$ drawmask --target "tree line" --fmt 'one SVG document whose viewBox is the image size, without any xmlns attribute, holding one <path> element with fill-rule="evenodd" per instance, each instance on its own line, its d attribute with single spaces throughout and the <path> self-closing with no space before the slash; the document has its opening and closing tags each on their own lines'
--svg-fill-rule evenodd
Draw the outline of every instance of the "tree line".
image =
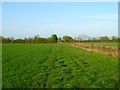
<svg viewBox="0 0 120 90">
<path fill-rule="evenodd" d="M 56 34 L 52 34 L 51 37 L 45 38 L 41 37 L 38 35 L 37 35 L 33 37 L 26 38 L 22 39 L 20 38 L 16 39 L 12 38 L 8 38 L 1 36 L 0 38 L 0 42 L 5 43 L 50 43 L 65 42 L 118 42 L 118 39 L 120 42 L 120 38 L 114 36 L 111 38 L 110 38 L 107 36 L 102 36 L 98 38 L 95 37 L 86 39 L 84 38 L 81 37 L 83 36 L 80 36 L 76 38 L 72 38 L 71 36 L 66 36 L 68 35 L 61 37 L 63 38 L 59 37 L 59 39 Z"/>
<path fill-rule="evenodd" d="M 87 39 L 88 40 L 83 39 L 79 39 L 78 41 L 83 42 L 116 42 L 120 41 L 120 38 L 115 36 L 110 37 L 106 36 L 103 36 L 99 37 L 95 37 Z"/>
<path fill-rule="evenodd" d="M 51 35 L 53 36 L 47 38 L 39 37 L 39 35 L 37 35 L 33 37 L 26 38 L 22 39 L 20 38 L 16 39 L 12 38 L 6 38 L 2 36 L 0 38 L 1 40 L 0 41 L 3 43 L 57 43 L 57 41 L 58 39 L 56 34 Z"/>
</svg>

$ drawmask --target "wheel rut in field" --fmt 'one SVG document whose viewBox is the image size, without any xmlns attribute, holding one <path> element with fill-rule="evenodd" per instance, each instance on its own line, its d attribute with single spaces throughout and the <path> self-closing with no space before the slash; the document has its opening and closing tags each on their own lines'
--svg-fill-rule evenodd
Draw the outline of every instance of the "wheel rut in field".
<svg viewBox="0 0 120 90">
<path fill-rule="evenodd" d="M 52 85 L 58 85 L 60 82 L 61 87 L 67 87 L 65 86 L 67 82 L 69 85 L 71 79 L 71 84 L 74 80 L 75 79 L 77 78 L 76 77 L 81 75 L 80 71 L 81 72 L 83 73 L 84 72 L 80 70 L 82 66 L 83 67 L 86 64 L 87 67 L 87 63 L 80 62 L 76 59 L 78 59 L 78 56 L 74 56 L 73 51 L 72 53 L 70 49 L 69 51 L 69 47 L 67 50 L 66 46 L 62 45 L 58 45 L 60 44 L 56 45 L 52 50 L 51 53 L 48 57 L 44 65 L 44 67 L 46 78 L 44 87 L 55 87 Z M 76 80 L 79 82 L 76 83 L 80 83 L 80 81 Z M 84 57 L 83 59 L 85 59 Z"/>
<path fill-rule="evenodd" d="M 51 51 L 51 53 L 46 60 L 43 66 L 42 73 L 43 74 L 39 77 L 42 78 L 40 84 L 41 82 L 41 87 L 45 87 L 47 88 L 52 87 L 56 88 L 61 87 L 65 88 L 68 87 L 74 87 L 79 88 L 80 86 L 85 87 L 89 87 L 93 85 L 98 86 L 99 81 L 96 81 L 100 78 L 104 78 L 106 76 L 100 76 L 102 72 L 102 69 L 105 69 L 101 67 L 96 68 L 97 66 L 101 66 L 99 64 L 99 62 L 101 63 L 101 61 L 98 61 L 96 64 L 96 61 L 89 61 L 89 57 L 91 57 L 84 54 L 89 52 L 83 52 L 83 50 L 78 50 L 80 49 L 75 48 L 72 46 L 65 44 L 57 44 Z M 107 81 L 104 82 L 108 83 Z M 91 53 L 90 55 L 92 56 Z M 91 66 L 94 65 L 96 66 Z"/>
</svg>

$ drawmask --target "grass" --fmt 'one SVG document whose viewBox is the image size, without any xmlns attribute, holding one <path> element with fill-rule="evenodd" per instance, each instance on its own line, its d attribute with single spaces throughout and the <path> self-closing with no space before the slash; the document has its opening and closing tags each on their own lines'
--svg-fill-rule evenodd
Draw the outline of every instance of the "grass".
<svg viewBox="0 0 120 90">
<path fill-rule="evenodd" d="M 0 44 L 0 89 L 2 89 L 2 44 Z"/>
<path fill-rule="evenodd" d="M 16 88 L 23 87 L 28 88 L 32 87 L 36 88 L 38 87 L 59 88 L 65 88 L 69 87 L 74 88 L 72 87 L 82 88 L 86 87 L 87 88 L 112 88 L 117 87 L 118 78 L 118 60 L 117 58 L 105 55 L 98 54 L 93 52 L 88 52 L 74 47 L 66 44 L 28 44 L 24 45 L 20 44 L 5 44 L 7 45 L 3 45 L 3 50 L 2 55 L 3 53 L 2 68 L 3 66 L 2 77 L 2 84 L 3 88 L 9 88 L 18 87 Z"/>
</svg>

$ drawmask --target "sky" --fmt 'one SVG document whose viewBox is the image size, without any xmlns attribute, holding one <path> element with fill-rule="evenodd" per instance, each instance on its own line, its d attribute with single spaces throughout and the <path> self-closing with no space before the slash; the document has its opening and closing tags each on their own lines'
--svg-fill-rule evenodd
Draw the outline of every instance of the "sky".
<svg viewBox="0 0 120 90">
<path fill-rule="evenodd" d="M 57 34 L 59 38 L 65 35 L 68 35 L 74 38 L 80 35 L 87 35 L 91 37 L 96 37 L 108 35 L 106 36 L 118 36 L 118 3 L 116 2 L 69 2 L 15 2 L 5 2 L 3 3 L 2 4 L 2 35 L 6 37 L 22 38 L 27 37 L 35 37 L 33 36 L 38 35 L 41 37 L 45 37 L 45 38 L 50 36 L 53 34 Z"/>
</svg>

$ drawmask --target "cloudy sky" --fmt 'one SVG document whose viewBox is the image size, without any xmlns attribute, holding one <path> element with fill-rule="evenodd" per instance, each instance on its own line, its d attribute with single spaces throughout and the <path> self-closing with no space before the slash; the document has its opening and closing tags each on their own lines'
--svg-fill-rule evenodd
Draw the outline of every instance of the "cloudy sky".
<svg viewBox="0 0 120 90">
<path fill-rule="evenodd" d="M 103 3 L 97 2 L 74 2 L 76 3 L 70 2 L 72 3 L 68 2 L 15 2 L 17 3 L 11 2 L 6 2 L 2 3 L 2 8 L 3 32 L 3 36 L 8 37 L 21 38 L 28 37 L 32 37 L 36 35 L 38 35 L 42 37 L 48 37 L 52 35 L 50 34 L 56 34 L 61 37 L 65 35 L 69 35 L 73 37 L 77 37 L 77 36 L 82 34 L 90 36 L 105 36 L 103 35 L 112 36 L 117 36 L 118 34 L 118 3 L 116 2 L 101 2 Z"/>
</svg>

